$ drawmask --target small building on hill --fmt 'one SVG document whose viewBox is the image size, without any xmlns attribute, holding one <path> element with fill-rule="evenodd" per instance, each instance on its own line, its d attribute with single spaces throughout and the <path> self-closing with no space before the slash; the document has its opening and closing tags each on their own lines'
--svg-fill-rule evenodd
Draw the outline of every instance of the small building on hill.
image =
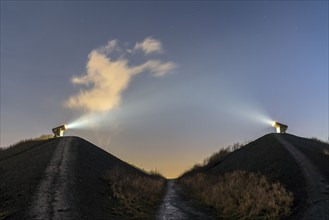
<svg viewBox="0 0 329 220">
<path fill-rule="evenodd" d="M 273 122 L 272 126 L 273 124 L 273 128 L 274 127 L 276 128 L 276 132 L 279 133 L 286 133 L 286 131 L 288 127 L 287 125 L 277 122 Z"/>
<path fill-rule="evenodd" d="M 64 135 L 64 131 L 67 130 L 67 126 L 65 124 L 63 125 L 62 125 L 52 129 L 53 133 L 54 133 L 54 137 L 60 137 Z"/>
</svg>

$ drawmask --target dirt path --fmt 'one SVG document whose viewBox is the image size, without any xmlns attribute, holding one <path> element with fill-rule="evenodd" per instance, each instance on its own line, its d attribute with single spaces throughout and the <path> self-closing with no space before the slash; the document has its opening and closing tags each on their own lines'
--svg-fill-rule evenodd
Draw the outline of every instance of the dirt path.
<svg viewBox="0 0 329 220">
<path fill-rule="evenodd" d="M 320 174 L 315 166 L 311 162 L 307 157 L 307 156 L 302 153 L 294 146 L 284 139 L 282 135 L 277 134 L 276 137 L 281 144 L 288 150 L 299 164 L 302 169 L 305 179 L 307 187 L 306 189 L 307 195 L 307 201 L 308 205 L 305 210 L 302 216 L 302 219 L 313 219 L 322 220 L 329 219 L 329 186 L 324 177 Z"/>
<path fill-rule="evenodd" d="M 72 138 L 66 138 L 61 140 L 56 148 L 50 161 L 45 171 L 43 180 L 42 180 L 34 197 L 30 211 L 30 215 L 31 219 L 79 219 L 79 214 L 74 197 L 74 189 L 75 185 L 74 168 L 75 155 L 74 150 L 74 145 L 72 145 Z"/>
<path fill-rule="evenodd" d="M 176 220 L 193 219 L 213 219 L 208 216 L 194 209 L 188 204 L 189 202 L 183 197 L 181 188 L 180 187 L 176 182 L 176 180 L 168 180 L 167 187 L 167 191 L 162 204 L 161 204 L 160 208 L 156 217 L 156 219 L 161 220 L 171 220 L 178 219 Z"/>
</svg>

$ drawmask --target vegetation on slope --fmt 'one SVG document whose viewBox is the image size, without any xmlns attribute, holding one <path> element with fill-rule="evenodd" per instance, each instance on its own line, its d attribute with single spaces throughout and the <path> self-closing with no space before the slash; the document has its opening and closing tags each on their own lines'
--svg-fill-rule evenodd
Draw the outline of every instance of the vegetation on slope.
<svg viewBox="0 0 329 220">
<path fill-rule="evenodd" d="M 129 165 L 86 141 L 82 139 L 76 138 L 70 149 L 75 155 L 77 159 L 73 163 L 79 166 L 72 167 L 72 179 L 78 179 L 79 181 L 76 185 L 75 192 L 69 192 L 77 197 L 74 198 L 81 208 L 81 213 L 89 218 L 100 219 L 106 218 L 111 219 L 148 219 L 153 218 L 164 193 L 165 180 L 161 175 L 156 172 L 147 173 L 138 168 Z M 62 138 L 56 138 L 47 140 L 49 136 L 43 136 L 37 139 L 32 139 L 20 141 L 16 144 L 0 150 L 0 171 L 1 175 L 0 188 L 0 219 L 26 219 L 35 192 L 43 177 L 46 168 L 53 155 L 54 150 L 58 145 Z M 106 175 L 102 178 L 108 169 L 112 169 Z"/>
<path fill-rule="evenodd" d="M 190 175 L 195 173 L 204 172 L 214 167 L 220 163 L 223 160 L 232 152 L 242 147 L 243 145 L 237 142 L 232 145 L 222 148 L 217 152 L 214 153 L 210 156 L 205 159 L 204 159 L 203 163 L 199 164 L 200 163 L 195 164 L 191 169 L 185 172 L 182 176 Z"/>
<path fill-rule="evenodd" d="M 292 193 L 285 189 L 283 185 L 278 182 L 272 183 L 267 177 L 256 172 L 241 170 L 230 170 L 229 172 L 217 173 L 212 172 L 211 169 L 217 166 L 226 159 L 235 151 L 243 147 L 238 143 L 220 150 L 204 160 L 203 164 L 196 164 L 193 168 L 182 175 L 178 180 L 190 197 L 197 201 L 202 205 L 210 208 L 216 217 L 222 219 L 276 219 L 288 216 L 292 213 L 292 209 L 294 200 Z"/>
<path fill-rule="evenodd" d="M 286 191 L 286 189 L 279 183 L 270 183 L 265 176 L 247 171 L 233 171 L 221 176 L 215 176 L 202 173 L 196 173 L 181 179 L 180 182 L 191 194 L 195 198 L 205 205 L 208 206 L 214 210 L 216 216 L 225 219 L 272 219 L 285 217 L 291 214 L 291 207 L 293 203 L 293 198 L 292 193 Z"/>
<path fill-rule="evenodd" d="M 151 172 L 150 174 L 142 175 L 136 174 L 128 171 L 121 168 L 116 167 L 108 171 L 105 177 L 105 179 L 111 189 L 111 196 L 115 198 L 119 202 L 111 209 L 115 214 L 123 218 L 136 219 L 152 219 L 158 206 L 161 202 L 165 189 L 165 179 L 159 173 L 155 172 Z"/>
<path fill-rule="evenodd" d="M 3 160 L 7 158 L 12 157 L 21 153 L 29 150 L 34 148 L 36 145 L 40 145 L 47 142 L 47 140 L 53 137 L 53 135 L 42 135 L 40 136 L 41 137 L 22 140 L 16 143 L 4 148 L 0 148 L 0 160 Z"/>
</svg>

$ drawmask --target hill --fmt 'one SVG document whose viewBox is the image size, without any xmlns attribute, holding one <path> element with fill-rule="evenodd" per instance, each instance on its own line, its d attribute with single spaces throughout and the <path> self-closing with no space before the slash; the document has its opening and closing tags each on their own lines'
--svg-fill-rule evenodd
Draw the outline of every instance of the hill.
<svg viewBox="0 0 329 220">
<path fill-rule="evenodd" d="M 213 207 L 219 198 L 227 205 L 229 200 L 235 202 L 233 197 L 241 202 L 242 194 L 246 193 L 249 204 L 246 208 L 257 206 L 260 211 L 266 213 L 263 209 L 268 209 L 263 204 L 268 203 L 275 212 L 289 214 L 288 219 L 329 219 L 329 173 L 328 169 L 329 161 L 329 145 L 312 139 L 308 139 L 286 134 L 268 134 L 252 142 L 233 151 L 227 150 L 222 150 L 209 159 L 207 163 L 185 173 L 177 180 L 169 180 L 166 188 L 164 178 L 156 174 L 149 174 L 123 161 L 89 142 L 78 137 L 66 137 L 43 140 L 33 140 L 21 142 L 10 148 L 0 151 L 0 219 L 155 219 L 213 219 L 218 217 L 213 211 Z M 200 199 L 193 194 L 192 185 L 203 188 L 208 204 L 203 204 Z M 259 204 L 255 204 L 251 197 L 260 197 Z M 220 185 L 221 189 L 214 186 L 220 182 L 225 184 Z M 215 200 L 209 200 L 209 191 Z M 292 214 L 289 210 L 293 200 Z M 225 189 L 233 190 L 233 195 Z M 246 204 L 240 203 L 240 207 Z M 274 218 L 267 215 L 269 219 Z"/>
<path fill-rule="evenodd" d="M 40 141 L 31 141 L 23 142 L 11 148 L 0 151 L 0 166 L 1 176 L 0 219 L 103 219 L 119 219 L 126 214 L 115 212 L 115 208 L 120 208 L 120 195 L 114 196 L 114 193 L 118 194 L 113 187 L 113 185 L 118 185 L 121 180 L 111 179 L 106 175 L 112 170 L 121 172 L 118 178 L 132 176 L 135 180 L 139 178 L 144 178 L 153 179 L 157 178 L 146 173 L 132 166 L 94 145 L 78 137 L 64 137 Z M 154 210 L 146 210 L 151 212 Z"/>
<path fill-rule="evenodd" d="M 328 171 L 329 159 L 327 152 L 329 148 L 329 145 L 313 140 L 299 137 L 288 134 L 268 134 L 230 153 L 224 154 L 215 162 L 213 161 L 205 166 L 190 170 L 181 177 L 191 176 L 196 173 L 201 173 L 210 176 L 218 176 L 222 177 L 228 173 L 240 170 L 256 173 L 266 176 L 270 182 L 280 182 L 285 188 L 293 193 L 294 199 L 293 213 L 289 218 L 300 219 L 328 219 L 329 215 L 328 210 L 329 199 L 328 195 L 329 191 L 329 175 Z"/>
</svg>

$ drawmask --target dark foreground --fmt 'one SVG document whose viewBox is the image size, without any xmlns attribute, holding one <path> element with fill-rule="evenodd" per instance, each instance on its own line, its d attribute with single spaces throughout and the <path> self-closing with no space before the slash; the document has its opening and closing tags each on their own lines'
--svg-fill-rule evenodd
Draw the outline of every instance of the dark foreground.
<svg viewBox="0 0 329 220">
<path fill-rule="evenodd" d="M 130 172 L 142 175 L 145 175 L 145 173 L 131 166 L 83 139 L 75 137 L 63 137 L 34 143 L 30 146 L 0 155 L 1 182 L 0 213 L 0 219 L 121 219 L 110 210 L 116 203 L 115 199 L 111 197 L 110 188 L 103 177 L 111 167 L 119 167 Z"/>
<path fill-rule="evenodd" d="M 171 219 L 174 220 L 202 219 L 214 219 L 205 213 L 200 211 L 201 210 L 196 210 L 196 204 L 192 204 L 192 201 L 187 199 L 184 195 L 180 186 L 176 182 L 176 180 L 168 180 L 167 191 L 156 217 L 157 219 L 162 220 L 167 220 Z"/>
<path fill-rule="evenodd" d="M 104 176 L 110 167 L 119 167 L 130 172 L 140 175 L 147 175 L 142 171 L 135 168 L 81 138 L 73 137 L 65 137 L 40 141 L 30 142 L 5 151 L 0 151 L 0 219 L 134 219 L 134 216 L 119 216 L 113 212 L 113 207 L 117 206 L 118 201 L 111 196 L 109 183 L 104 180 Z M 224 160 L 205 172 L 215 176 L 234 170 L 248 170 L 262 173 L 272 180 L 281 182 L 294 194 L 295 202 L 292 219 L 329 219 L 329 146 L 312 140 L 289 135 L 268 134 L 232 153 Z M 185 196 L 184 192 L 175 180 L 168 180 L 167 190 L 163 200 L 154 218 L 159 219 L 213 219 L 193 201 Z"/>
</svg>

